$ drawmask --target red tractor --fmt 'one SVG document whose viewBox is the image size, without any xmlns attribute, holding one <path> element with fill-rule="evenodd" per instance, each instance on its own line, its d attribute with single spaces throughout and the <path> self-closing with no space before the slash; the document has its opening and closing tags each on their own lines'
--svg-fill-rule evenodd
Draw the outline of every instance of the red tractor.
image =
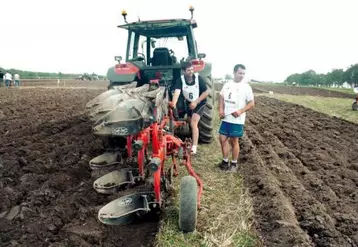
<svg viewBox="0 0 358 247">
<path fill-rule="evenodd" d="M 171 100 L 173 82 L 180 76 L 181 67 L 172 53 L 168 53 L 168 48 L 164 47 L 157 48 L 152 52 L 153 43 L 159 42 L 163 39 L 173 38 L 185 42 L 191 60 L 195 70 L 205 77 L 210 88 L 212 84 L 210 76 L 211 66 L 202 59 L 206 55 L 197 53 L 197 48 L 192 29 L 197 26 L 194 20 L 179 20 L 141 21 L 120 26 L 128 30 L 128 42 L 126 62 L 120 63 L 123 58 L 117 57 L 118 64 L 114 67 L 109 69 L 107 76 L 110 81 L 109 90 L 101 94 L 86 104 L 86 110 L 87 114 L 93 122 L 93 130 L 95 135 L 102 136 L 108 140 L 108 148 L 106 152 L 94 158 L 90 162 L 91 168 L 101 174 L 94 182 L 94 188 L 97 192 L 105 194 L 113 194 L 125 188 L 136 186 L 136 192 L 121 197 L 112 201 L 100 209 L 98 213 L 99 220 L 105 224 L 128 224 L 138 217 L 163 208 L 172 188 L 173 177 L 178 176 L 178 164 L 184 165 L 190 175 L 182 177 L 180 188 L 179 227 L 184 232 L 191 232 L 195 230 L 197 219 L 197 210 L 200 206 L 200 200 L 203 189 L 202 181 L 194 171 L 191 165 L 191 139 L 178 134 L 177 130 L 189 126 L 179 107 L 179 112 L 174 113 L 167 103 Z M 207 104 L 205 113 L 199 128 L 201 141 L 208 143 L 212 140 L 212 101 Z M 137 52 L 139 48 L 145 44 L 147 54 Z M 172 164 L 165 162 L 170 159 Z M 123 12 L 124 19 L 127 13 Z M 194 8 L 189 8 L 192 13 Z"/>
</svg>

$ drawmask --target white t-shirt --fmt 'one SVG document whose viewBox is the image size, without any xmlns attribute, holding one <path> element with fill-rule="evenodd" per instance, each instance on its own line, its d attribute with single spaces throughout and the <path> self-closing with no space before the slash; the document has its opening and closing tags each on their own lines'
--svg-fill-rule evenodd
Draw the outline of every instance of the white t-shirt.
<svg viewBox="0 0 358 247">
<path fill-rule="evenodd" d="M 20 76 L 17 74 L 14 75 L 14 80 L 20 80 Z"/>
<path fill-rule="evenodd" d="M 10 73 L 6 73 L 5 76 L 5 80 L 12 80 L 12 75 Z"/>
<path fill-rule="evenodd" d="M 242 114 L 236 118 L 230 114 L 234 112 L 245 107 L 250 100 L 251 102 L 254 98 L 253 92 L 251 87 L 248 83 L 242 82 L 236 83 L 238 82 L 229 82 L 225 83 L 220 93 L 220 94 L 224 99 L 224 112 L 225 116 L 223 121 L 230 123 L 239 124 L 245 124 L 246 116 L 246 112 Z"/>
</svg>

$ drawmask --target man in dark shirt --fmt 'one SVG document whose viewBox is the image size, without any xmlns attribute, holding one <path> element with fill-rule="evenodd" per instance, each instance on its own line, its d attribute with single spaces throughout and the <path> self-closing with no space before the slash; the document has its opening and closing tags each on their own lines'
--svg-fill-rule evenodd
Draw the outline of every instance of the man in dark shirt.
<svg viewBox="0 0 358 247">
<path fill-rule="evenodd" d="M 175 108 L 180 95 L 181 94 L 184 96 L 185 102 L 186 111 L 191 128 L 192 132 L 192 138 L 193 142 L 192 149 L 192 153 L 196 154 L 199 136 L 198 124 L 203 112 L 206 102 L 206 97 L 210 94 L 210 90 L 207 87 L 205 82 L 202 77 L 194 73 L 194 68 L 190 62 L 185 62 L 182 66 L 183 75 L 177 79 L 174 88 L 174 93 L 172 102 L 170 102 L 170 105 Z"/>
</svg>

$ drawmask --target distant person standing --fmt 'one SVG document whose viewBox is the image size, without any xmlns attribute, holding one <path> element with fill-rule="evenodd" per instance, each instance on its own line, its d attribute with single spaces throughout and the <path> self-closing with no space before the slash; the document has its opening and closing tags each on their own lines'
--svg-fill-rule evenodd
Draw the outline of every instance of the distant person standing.
<svg viewBox="0 0 358 247">
<path fill-rule="evenodd" d="M 220 136 L 219 138 L 222 150 L 223 158 L 220 168 L 232 172 L 236 172 L 238 168 L 237 165 L 240 151 L 239 140 L 243 135 L 246 116 L 246 112 L 255 106 L 253 92 L 251 86 L 243 80 L 245 76 L 246 67 L 241 64 L 234 65 L 234 80 L 224 84 L 220 94 L 219 115 L 222 120 L 219 132 Z M 229 156 L 230 148 L 229 141 L 232 148 L 232 161 L 229 167 Z"/>
<path fill-rule="evenodd" d="M 20 84 L 20 78 L 19 74 L 15 74 L 14 77 L 14 86 L 17 86 L 17 88 Z"/>
<path fill-rule="evenodd" d="M 2 84 L 5 80 L 5 76 L 3 72 L 4 71 L 0 71 L 0 86 L 1 88 Z"/>
<path fill-rule="evenodd" d="M 5 77 L 5 83 L 6 87 L 10 87 L 12 80 L 12 75 L 8 72 L 6 72 Z"/>
</svg>

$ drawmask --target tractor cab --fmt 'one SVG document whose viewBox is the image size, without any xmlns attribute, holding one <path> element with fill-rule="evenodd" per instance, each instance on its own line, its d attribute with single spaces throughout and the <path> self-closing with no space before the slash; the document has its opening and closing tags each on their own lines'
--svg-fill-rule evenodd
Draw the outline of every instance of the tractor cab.
<svg viewBox="0 0 358 247">
<path fill-rule="evenodd" d="M 108 71 L 107 76 L 110 81 L 109 89 L 114 86 L 128 84 L 137 80 L 137 87 L 155 81 L 162 85 L 172 85 L 181 74 L 181 62 L 186 61 L 191 61 L 194 67 L 195 72 L 199 73 L 203 76 L 210 76 L 211 72 L 211 65 L 203 60 L 205 54 L 199 53 L 193 30 L 198 26 L 193 17 L 194 8 L 190 7 L 192 19 L 170 19 L 162 20 L 140 21 L 128 23 L 126 19 L 127 14 L 124 10 L 122 14 L 126 23 L 117 27 L 124 29 L 128 31 L 126 54 L 124 58 L 116 55 L 115 60 L 119 63 L 112 67 Z"/>
</svg>

